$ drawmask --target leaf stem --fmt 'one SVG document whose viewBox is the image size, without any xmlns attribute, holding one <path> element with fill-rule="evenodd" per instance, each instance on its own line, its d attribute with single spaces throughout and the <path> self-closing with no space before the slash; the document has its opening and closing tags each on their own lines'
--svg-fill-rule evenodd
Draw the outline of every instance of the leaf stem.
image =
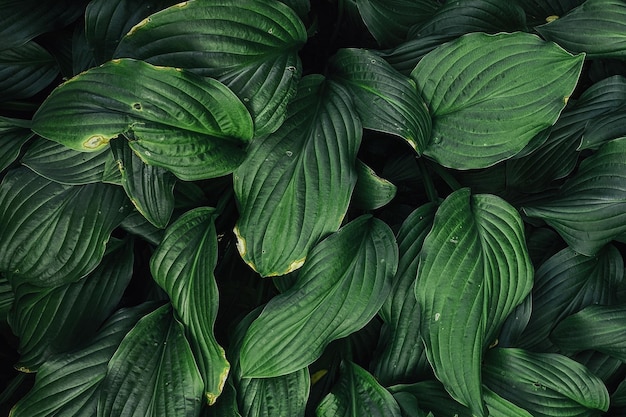
<svg viewBox="0 0 626 417">
<path fill-rule="evenodd" d="M 423 159 L 418 157 L 417 162 L 423 181 L 427 197 L 429 201 L 436 203 L 439 201 L 439 197 L 431 176 L 427 166 Z"/>
<path fill-rule="evenodd" d="M 464 187 L 453 177 L 451 173 L 439 164 L 432 164 L 431 167 L 436 174 L 448 185 L 452 191 L 456 191 Z"/>
</svg>

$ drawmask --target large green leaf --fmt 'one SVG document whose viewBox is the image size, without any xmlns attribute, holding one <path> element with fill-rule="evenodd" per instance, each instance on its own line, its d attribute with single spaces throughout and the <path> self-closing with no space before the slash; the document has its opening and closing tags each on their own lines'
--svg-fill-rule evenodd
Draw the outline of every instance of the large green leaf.
<svg viewBox="0 0 626 417">
<path fill-rule="evenodd" d="M 213 328 L 217 314 L 219 299 L 218 289 L 213 272 L 217 263 L 217 239 L 214 222 L 217 213 L 211 208 L 204 207 L 189 211 L 179 218 L 169 227 L 151 259 L 150 268 L 155 281 L 163 288 L 170 298 L 173 306 L 185 328 L 204 380 L 206 398 L 209 404 L 213 404 L 222 391 L 229 369 L 229 364 L 224 351 L 215 339 Z"/>
<path fill-rule="evenodd" d="M 106 146 L 109 141 L 122 134 L 128 139 L 131 147 L 145 163 L 166 168 L 183 180 L 194 180 L 227 174 L 239 165 L 245 157 L 245 148 L 253 133 L 252 120 L 244 105 L 227 87 L 215 80 L 201 77 L 175 68 L 156 67 L 144 62 L 126 59 L 109 62 L 80 74 L 61 85 L 48 96 L 33 118 L 33 130 L 42 136 L 80 151 L 96 151 Z"/>
<path fill-rule="evenodd" d="M 552 43 L 543 41 L 536 36 L 525 33 L 487 35 L 482 33 L 466 35 L 431 52 L 420 61 L 411 74 L 422 96 L 428 104 L 433 121 L 431 139 L 423 153 L 445 166 L 458 169 L 484 168 L 511 157 L 523 149 L 535 135 L 556 121 L 577 83 L 584 59 L 584 54 L 573 56 Z"/>
<path fill-rule="evenodd" d="M 596 350 L 626 362 L 626 338 L 624 332 L 624 323 L 626 323 L 626 306 L 622 305 L 609 306 L 597 305 L 590 305 L 566 318 L 557 325 L 550 336 L 551 340 L 565 352 L 570 353 L 579 352 L 585 350 Z"/>
<path fill-rule="evenodd" d="M 59 72 L 59 68 L 53 56 L 36 42 L 31 41 L 23 45 L 10 49 L 0 50 L 0 101 L 5 101 L 30 97 L 47 87 L 57 76 Z"/>
<path fill-rule="evenodd" d="M 76 281 L 93 270 L 103 257 L 111 233 L 128 213 L 130 205 L 122 189 L 116 186 L 98 183 L 81 186 L 68 186 L 52 182 L 34 173 L 27 168 L 19 168 L 8 173 L 0 186 L 0 269 L 17 283 L 27 282 L 38 285 L 54 286 Z"/>
<path fill-rule="evenodd" d="M 95 415 L 100 392 L 98 388 L 107 371 L 107 365 L 122 339 L 141 317 L 155 307 L 152 303 L 146 303 L 130 309 L 124 309 L 117 312 L 106 322 L 92 341 L 81 349 L 68 353 L 56 355 L 42 365 L 37 373 L 34 386 L 13 408 L 10 415 L 14 417 L 44 417 L 53 416 L 91 417 Z"/>
<path fill-rule="evenodd" d="M 555 42 L 571 52 L 585 52 L 589 58 L 605 58 L 609 57 L 626 58 L 626 4 L 621 0 L 587 0 L 580 6 L 570 11 L 565 15 L 544 25 L 534 28 L 545 38 Z"/>
<path fill-rule="evenodd" d="M 313 74 L 301 81 L 298 94 L 290 106 L 287 120 L 278 131 L 266 137 L 259 138 L 251 143 L 248 159 L 234 172 L 234 188 L 239 207 L 240 217 L 235 228 L 240 255 L 249 265 L 263 276 L 283 275 L 302 266 L 310 249 L 324 236 L 338 229 L 345 215 L 356 180 L 355 158 L 360 144 L 362 129 L 350 96 L 343 86 Z"/>
<path fill-rule="evenodd" d="M 109 362 L 106 375 L 101 384 L 101 394 L 98 404 L 98 417 L 114 417 L 118 416 L 139 417 L 195 417 L 199 415 L 202 404 L 203 383 L 188 342 L 185 337 L 183 326 L 174 317 L 171 305 L 167 304 L 139 320 L 135 327 L 125 336 Z"/>
<path fill-rule="evenodd" d="M 398 252 L 392 232 L 386 224 L 370 216 L 361 216 L 315 246 L 292 288 L 270 300 L 259 317 L 250 326 L 243 343 L 241 355 L 242 373 L 244 377 L 266 377 L 283 375 L 300 369 L 314 362 L 331 341 L 347 336 L 365 326 L 380 308 L 390 290 L 390 280 L 397 267 Z"/>
<path fill-rule="evenodd" d="M 301 73 L 301 65 L 297 52 L 307 39 L 305 27 L 292 9 L 275 0 L 191 0 L 174 6 L 152 15 L 131 29 L 121 42 L 115 55 L 145 60 L 153 64 L 185 68 L 204 76 L 217 78 L 232 89 L 241 98 L 254 118 L 256 136 L 261 136 L 276 130 L 284 119 L 286 106 L 295 92 L 296 85 Z"/>
<path fill-rule="evenodd" d="M 626 137 L 605 144 L 594 154 L 583 161 L 575 175 L 571 176 L 555 196 L 551 196 L 529 207 L 523 209 L 528 216 L 540 218 L 553 227 L 574 250 L 585 255 L 593 256 L 605 245 L 626 231 L 626 189 L 625 185 L 626 169 L 626 162 L 623 157 L 626 150 Z"/>
<path fill-rule="evenodd" d="M 399 405 L 390 392 L 380 385 L 372 375 L 362 368 L 351 362 L 342 363 L 340 378 L 331 392 L 321 402 L 316 410 L 316 417 L 359 417 L 363 416 L 382 417 L 402 417 Z"/>
<path fill-rule="evenodd" d="M 372 52 L 362 49 L 341 49 L 330 61 L 330 69 L 333 78 L 350 90 L 359 116 L 365 128 L 400 136 L 420 154 L 423 150 L 426 142 L 430 137 L 431 120 L 426 106 L 410 79 L 399 73 L 386 62 Z"/>
<path fill-rule="evenodd" d="M 518 349 L 504 349 L 499 348 L 490 350 L 486 356 L 483 371 L 483 377 L 486 385 L 494 392 L 531 413 L 533 417 L 598 416 L 609 408 L 609 395 L 603 382 L 582 365 L 562 355 L 546 353 L 533 353 Z"/>
<path fill-rule="evenodd" d="M 427 355 L 436 375 L 453 397 L 470 408 L 475 415 L 484 416 L 486 412 L 482 399 L 481 372 L 481 361 L 484 350 L 494 341 L 501 325 L 509 314 L 526 296 L 532 287 L 533 271 L 527 251 L 523 231 L 523 224 L 516 210 L 502 199 L 492 195 L 470 195 L 469 189 L 461 189 L 450 195 L 441 205 L 436 214 L 432 230 L 426 238 L 421 252 L 415 291 L 421 314 L 420 328 Z"/>
<path fill-rule="evenodd" d="M 0 117 L 0 172 L 2 171 L 12 164 L 19 155 L 21 148 L 28 140 L 34 136 L 29 127 L 21 126 L 23 122 L 22 120 Z"/>
</svg>

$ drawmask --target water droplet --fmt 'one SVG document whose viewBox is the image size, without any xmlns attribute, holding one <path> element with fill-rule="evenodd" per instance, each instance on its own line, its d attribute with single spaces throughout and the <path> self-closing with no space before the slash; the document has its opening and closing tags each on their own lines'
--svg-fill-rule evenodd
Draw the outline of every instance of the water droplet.
<svg viewBox="0 0 626 417">
<path fill-rule="evenodd" d="M 293 154 L 293 152 L 291 151 L 286 151 L 285 154 L 289 157 L 291 157 Z"/>
<path fill-rule="evenodd" d="M 268 31 L 269 34 L 273 34 L 273 28 L 269 28 Z"/>
<path fill-rule="evenodd" d="M 244 102 L 248 102 L 251 100 L 247 97 L 244 97 L 243 100 Z"/>
<path fill-rule="evenodd" d="M 440 144 L 442 142 L 443 138 L 439 136 L 436 136 L 433 138 L 433 142 L 436 144 Z"/>
<path fill-rule="evenodd" d="M 458 236 L 454 236 L 452 237 L 451 237 L 449 241 L 450 241 L 450 243 L 456 244 L 460 241 L 459 240 Z"/>
<path fill-rule="evenodd" d="M 144 154 L 149 157 L 151 156 L 151 153 L 149 151 L 145 151 Z"/>
<path fill-rule="evenodd" d="M 375 59 L 371 59 L 371 63 L 374 64 L 377 62 Z"/>
<path fill-rule="evenodd" d="M 440 313 L 436 313 L 434 317 L 435 322 L 436 321 L 439 321 L 440 317 Z"/>
</svg>

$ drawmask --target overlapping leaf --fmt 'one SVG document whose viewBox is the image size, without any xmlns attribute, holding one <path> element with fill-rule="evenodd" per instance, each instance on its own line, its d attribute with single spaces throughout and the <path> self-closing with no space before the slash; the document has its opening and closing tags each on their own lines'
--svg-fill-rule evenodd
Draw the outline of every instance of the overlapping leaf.
<svg viewBox="0 0 626 417">
<path fill-rule="evenodd" d="M 428 103 L 433 122 L 431 138 L 424 153 L 444 166 L 460 169 L 484 168 L 511 157 L 524 148 L 535 135 L 555 122 L 565 105 L 577 82 L 585 55 L 572 56 L 553 43 L 545 42 L 533 35 L 521 33 L 489 35 L 476 33 L 466 35 L 431 52 L 420 61 L 411 74 L 424 100 Z"/>
<path fill-rule="evenodd" d="M 156 67 L 141 61 L 125 59 L 112 61 L 74 77 L 53 91 L 33 117 L 33 130 L 42 136 L 80 151 L 95 151 L 104 147 L 112 139 L 122 134 L 128 139 L 131 147 L 145 163 L 166 168 L 183 180 L 195 180 L 223 175 L 230 172 L 240 164 L 245 156 L 245 148 L 253 133 L 252 120 L 244 105 L 227 87 L 217 81 L 172 68 Z"/>
<path fill-rule="evenodd" d="M 554 16 L 557 17 L 565 15 L 568 11 L 580 5 L 586 1 L 584 0 L 524 0 L 526 1 L 520 3 L 520 4 L 531 18 L 542 22 L 546 22 L 546 19 Z"/>
<path fill-rule="evenodd" d="M 8 313 L 11 308 L 13 304 L 14 298 L 14 293 L 11 286 L 9 282 L 4 276 L 0 275 L 0 323 L 6 322 L 7 320 Z"/>
<path fill-rule="evenodd" d="M 185 327 L 193 350 L 197 358 L 199 368 L 204 381 L 206 398 L 209 404 L 213 404 L 222 391 L 229 369 L 229 364 L 221 347 L 217 342 L 213 333 L 213 328 L 217 314 L 219 299 L 218 291 L 213 272 L 217 263 L 217 239 L 214 222 L 216 214 L 214 209 L 205 207 L 188 211 L 168 228 L 164 237 L 151 259 L 151 271 L 156 282 L 163 288 L 170 298 L 173 306 Z"/>
<path fill-rule="evenodd" d="M 384 206 L 390 202 L 396 196 L 397 187 L 387 180 L 378 176 L 375 171 L 357 158 L 356 169 L 357 167 L 357 181 L 354 190 L 352 201 L 353 205 L 364 210 L 374 210 Z"/>
<path fill-rule="evenodd" d="M 397 399 L 399 395 L 409 395 L 415 398 L 422 409 L 432 412 L 435 416 L 444 415 L 448 415 L 462 417 L 471 417 L 472 415 L 468 408 L 451 398 L 439 381 L 430 379 L 411 384 L 404 384 L 394 385 L 388 388 L 388 389 Z"/>
<path fill-rule="evenodd" d="M 18 47 L 3 50 L 0 47 L 0 101 L 5 101 L 30 97 L 47 87 L 57 76 L 59 72 L 59 68 L 53 56 L 37 43 L 32 41 Z"/>
<path fill-rule="evenodd" d="M 516 210 L 502 199 L 491 195 L 470 195 L 469 189 L 461 189 L 450 195 L 441 205 L 436 214 L 432 230 L 426 238 L 421 252 L 415 291 L 420 310 L 420 328 L 427 355 L 436 375 L 453 397 L 470 408 L 475 415 L 487 415 L 482 400 L 481 375 L 481 360 L 484 349 L 494 341 L 501 325 L 512 310 L 526 297 L 532 286 L 533 270 L 525 245 L 522 222 Z"/>
<path fill-rule="evenodd" d="M 0 172 L 7 168 L 18 156 L 22 147 L 33 135 L 33 134 L 29 127 L 22 125 L 24 121 L 4 117 L 0 117 Z"/>
<path fill-rule="evenodd" d="M 624 177 L 626 177 L 626 162 L 623 157 L 626 147 L 626 137 L 606 143 L 593 155 L 583 161 L 575 175 L 571 176 L 555 196 L 524 209 L 529 216 L 543 219 L 554 228 L 575 251 L 590 256 L 594 255 L 605 245 L 626 231 L 626 190 Z"/>
<path fill-rule="evenodd" d="M 76 281 L 93 270 L 102 258 L 111 233 L 128 213 L 130 206 L 122 188 L 111 185 L 98 183 L 81 186 L 68 186 L 52 182 L 34 173 L 27 168 L 19 168 L 8 173 L 0 186 L 0 269 L 19 283 L 27 282 L 38 285 L 54 286 Z"/>
<path fill-rule="evenodd" d="M 368 216 L 361 216 L 315 246 L 299 274 L 295 283 L 289 290 L 275 297 L 268 303 L 259 317 L 252 323 L 243 342 L 241 354 L 242 376 L 247 377 L 266 377 L 283 375 L 301 369 L 316 360 L 331 341 L 347 336 L 365 326 L 380 308 L 390 289 L 390 280 L 397 267 L 398 254 L 393 234 L 384 222 Z"/>
<path fill-rule="evenodd" d="M 571 52 L 585 52 L 589 58 L 626 58 L 626 4 L 620 0 L 587 0 L 580 6 L 570 11 L 565 15 L 546 24 L 535 28 L 544 38 L 555 42 Z"/>
<path fill-rule="evenodd" d="M 248 159 L 234 172 L 234 188 L 239 207 L 240 217 L 235 229 L 240 255 L 249 265 L 263 276 L 283 275 L 302 266 L 309 250 L 324 236 L 338 229 L 347 210 L 356 179 L 355 159 L 360 144 L 362 129 L 350 96 L 344 87 L 313 74 L 301 81 L 298 95 L 291 104 L 287 120 L 278 131 L 266 137 L 256 139 L 250 146 Z"/>
<path fill-rule="evenodd" d="M 284 119 L 286 106 L 293 95 L 301 72 L 301 64 L 297 53 L 306 40 L 306 29 L 293 10 L 276 0 L 251 0 L 244 3 L 236 0 L 192 0 L 174 6 L 152 15 L 134 27 L 122 40 L 116 52 L 116 57 L 130 57 L 145 60 L 153 64 L 186 68 L 201 75 L 218 78 L 232 89 L 241 98 L 254 118 L 256 136 L 261 136 L 276 130 Z"/>
</svg>

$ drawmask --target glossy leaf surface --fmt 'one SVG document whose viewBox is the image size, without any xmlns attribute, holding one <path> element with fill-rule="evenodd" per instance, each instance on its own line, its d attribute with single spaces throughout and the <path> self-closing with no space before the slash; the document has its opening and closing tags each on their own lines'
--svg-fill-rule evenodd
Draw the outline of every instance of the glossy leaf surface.
<svg viewBox="0 0 626 417">
<path fill-rule="evenodd" d="M 0 50 L 0 101 L 4 101 L 31 97 L 46 87 L 56 78 L 59 73 L 59 68 L 53 56 L 37 43 L 32 41 L 20 46 L 10 49 Z"/>
</svg>

